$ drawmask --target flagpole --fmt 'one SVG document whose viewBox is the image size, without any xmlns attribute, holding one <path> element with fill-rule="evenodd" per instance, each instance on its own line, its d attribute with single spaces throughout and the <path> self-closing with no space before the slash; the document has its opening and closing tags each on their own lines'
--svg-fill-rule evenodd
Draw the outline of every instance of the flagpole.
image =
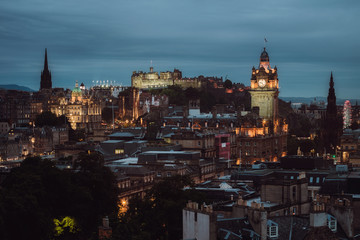
<svg viewBox="0 0 360 240">
<path fill-rule="evenodd" d="M 264 48 L 266 48 L 266 43 L 268 42 L 265 36 L 264 39 Z"/>
</svg>

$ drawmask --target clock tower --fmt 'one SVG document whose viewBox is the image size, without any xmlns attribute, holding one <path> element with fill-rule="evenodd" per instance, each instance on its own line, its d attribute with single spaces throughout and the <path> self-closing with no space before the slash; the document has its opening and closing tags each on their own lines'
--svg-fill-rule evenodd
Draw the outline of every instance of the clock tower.
<svg viewBox="0 0 360 240">
<path fill-rule="evenodd" d="M 271 68 L 269 60 L 269 56 L 265 47 L 262 53 L 261 52 L 259 68 L 258 69 L 252 68 L 251 85 L 251 90 L 249 91 L 251 95 L 251 108 L 258 107 L 259 109 L 259 117 L 269 120 L 276 120 L 278 117 L 278 104 L 279 86 L 278 79 L 277 68 Z"/>
</svg>

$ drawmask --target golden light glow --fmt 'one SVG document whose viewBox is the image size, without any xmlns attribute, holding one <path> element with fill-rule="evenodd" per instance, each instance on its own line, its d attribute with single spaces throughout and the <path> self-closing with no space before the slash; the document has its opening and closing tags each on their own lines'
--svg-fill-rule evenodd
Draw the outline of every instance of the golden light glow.
<svg viewBox="0 0 360 240">
<path fill-rule="evenodd" d="M 123 214 L 128 210 L 128 200 L 125 198 L 123 198 L 118 201 L 118 206 L 119 210 L 118 215 L 119 217 Z"/>
<path fill-rule="evenodd" d="M 55 232 L 54 235 L 57 236 L 64 234 L 66 229 L 71 233 L 75 233 L 79 231 L 79 229 L 74 218 L 67 216 L 62 219 L 53 219 L 54 225 L 55 225 L 54 232 Z"/>
</svg>

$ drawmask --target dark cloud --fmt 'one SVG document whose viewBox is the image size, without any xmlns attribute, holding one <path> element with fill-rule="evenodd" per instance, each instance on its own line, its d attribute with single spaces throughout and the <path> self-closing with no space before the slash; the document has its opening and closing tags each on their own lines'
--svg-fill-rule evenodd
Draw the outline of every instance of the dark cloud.
<svg viewBox="0 0 360 240">
<path fill-rule="evenodd" d="M 360 6 L 358 0 L 338 1 L 333 0 L 301 1 L 290 0 L 268 1 L 259 0 L 249 1 L 228 0 L 224 1 L 204 0 L 185 0 L 181 1 L 165 0 L 113 0 L 101 1 L 89 0 L 65 1 L 43 0 L 15 0 L 0 2 L 0 83 L 15 82 L 35 89 L 39 88 L 40 74 L 43 63 L 44 48 L 48 47 L 49 63 L 53 76 L 53 85 L 61 87 L 72 87 L 76 79 L 90 85 L 93 80 L 115 80 L 126 85 L 130 84 L 131 73 L 135 70 L 147 70 L 152 59 L 157 71 L 171 70 L 175 67 L 181 69 L 186 76 L 208 75 L 227 76 L 234 81 L 249 84 L 250 70 L 253 65 L 257 66 L 259 56 L 262 50 L 264 35 L 269 41 L 267 46 L 272 66 L 277 65 L 279 72 L 281 96 L 323 96 L 327 94 L 330 71 L 334 71 L 337 95 L 343 98 L 348 97 L 355 98 L 359 97 L 360 80 L 356 72 L 359 65 L 360 34 L 358 27 L 357 10 Z"/>
</svg>

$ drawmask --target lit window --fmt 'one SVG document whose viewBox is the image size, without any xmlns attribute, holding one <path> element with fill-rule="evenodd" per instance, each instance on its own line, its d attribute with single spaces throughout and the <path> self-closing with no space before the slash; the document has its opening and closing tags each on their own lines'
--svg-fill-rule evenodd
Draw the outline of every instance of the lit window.
<svg viewBox="0 0 360 240">
<path fill-rule="evenodd" d="M 310 181 L 309 179 L 310 183 L 313 183 L 313 177 L 310 177 Z"/>
<path fill-rule="evenodd" d="M 124 153 L 124 149 L 115 149 L 115 154 L 123 154 Z"/>
<path fill-rule="evenodd" d="M 319 177 L 316 178 L 316 183 L 319 183 Z"/>
</svg>

